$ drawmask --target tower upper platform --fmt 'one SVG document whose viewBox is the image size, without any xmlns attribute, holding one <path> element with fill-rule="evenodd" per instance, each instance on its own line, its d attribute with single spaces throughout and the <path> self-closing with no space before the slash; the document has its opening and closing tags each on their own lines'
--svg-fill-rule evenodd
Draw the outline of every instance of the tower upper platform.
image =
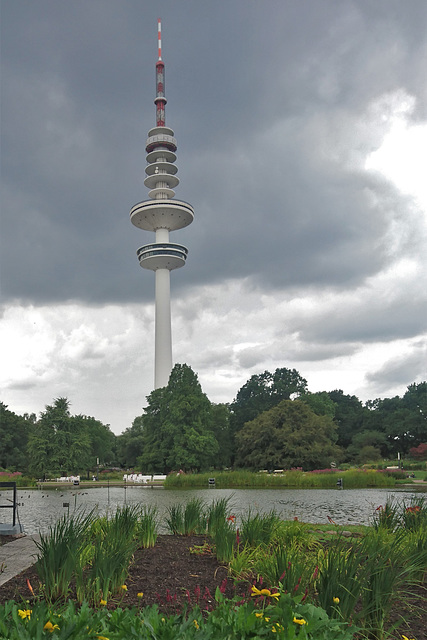
<svg viewBox="0 0 427 640">
<path fill-rule="evenodd" d="M 137 227 L 144 230 L 153 231 L 163 228 L 172 231 L 186 227 L 194 220 L 194 210 L 192 206 L 185 202 L 177 200 L 166 200 L 149 200 L 138 203 L 131 209 L 130 216 L 131 222 Z"/>
</svg>

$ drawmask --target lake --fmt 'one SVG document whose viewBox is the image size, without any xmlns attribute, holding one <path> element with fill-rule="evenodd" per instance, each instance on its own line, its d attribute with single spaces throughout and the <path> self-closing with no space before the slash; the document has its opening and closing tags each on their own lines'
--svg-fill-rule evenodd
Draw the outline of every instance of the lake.
<svg viewBox="0 0 427 640">
<path fill-rule="evenodd" d="M 407 486 L 398 488 L 336 489 L 221 489 L 211 488 L 195 490 L 166 490 L 162 487 L 128 486 L 124 487 L 82 488 L 71 486 L 68 488 L 17 490 L 18 502 L 18 518 L 27 534 L 46 532 L 53 523 L 64 514 L 96 509 L 100 516 L 125 504 L 134 505 L 152 505 L 158 508 L 160 525 L 164 522 L 168 507 L 178 503 L 186 503 L 191 497 L 198 497 L 209 503 L 214 499 L 231 497 L 231 513 L 236 515 L 237 520 L 250 509 L 254 512 L 266 513 L 275 510 L 281 518 L 291 520 L 295 517 L 302 521 L 313 523 L 327 523 L 329 515 L 338 525 L 355 524 L 370 524 L 376 508 L 386 502 L 387 498 L 409 501 L 412 497 L 418 495 L 422 489 Z M 12 496 L 12 492 L 2 491 L 0 495 L 0 504 L 5 504 Z M 8 522 L 12 515 L 7 509 L 0 511 L 0 518 Z M 167 533 L 161 526 L 161 533 Z M 68 502 L 69 507 L 63 505 Z"/>
</svg>

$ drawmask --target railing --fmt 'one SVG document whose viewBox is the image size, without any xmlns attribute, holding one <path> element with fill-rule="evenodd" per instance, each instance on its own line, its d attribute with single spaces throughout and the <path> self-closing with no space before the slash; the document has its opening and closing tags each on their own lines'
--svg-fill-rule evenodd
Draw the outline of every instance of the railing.
<svg viewBox="0 0 427 640">
<path fill-rule="evenodd" d="M 16 482 L 0 482 L 0 489 L 5 488 L 12 488 L 13 490 L 13 504 L 9 505 L 0 505 L 0 508 L 9 508 L 13 509 L 13 527 L 15 527 L 16 521 L 17 495 L 16 486 Z"/>
</svg>

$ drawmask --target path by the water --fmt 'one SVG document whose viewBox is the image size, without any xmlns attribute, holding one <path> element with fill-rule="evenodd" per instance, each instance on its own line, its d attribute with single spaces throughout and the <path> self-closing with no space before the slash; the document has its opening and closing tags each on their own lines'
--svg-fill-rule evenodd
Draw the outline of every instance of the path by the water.
<svg viewBox="0 0 427 640">
<path fill-rule="evenodd" d="M 34 564 L 36 557 L 37 548 L 34 541 L 40 539 L 38 535 L 32 535 L 30 536 L 24 536 L 0 546 L 0 566 L 3 570 L 0 574 L 0 587 L 9 580 Z"/>
</svg>

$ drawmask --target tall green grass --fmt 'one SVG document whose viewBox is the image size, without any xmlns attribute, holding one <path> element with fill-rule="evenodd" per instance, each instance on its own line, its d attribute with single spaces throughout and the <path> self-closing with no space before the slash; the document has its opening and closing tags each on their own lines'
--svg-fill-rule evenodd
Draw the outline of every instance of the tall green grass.
<svg viewBox="0 0 427 640">
<path fill-rule="evenodd" d="M 57 521 L 47 534 L 40 534 L 40 540 L 35 542 L 38 551 L 35 567 L 40 579 L 45 597 L 50 602 L 67 597 L 69 593 L 71 580 L 80 561 L 80 556 L 84 547 L 86 546 L 91 523 L 93 518 L 93 513 L 87 515 L 79 514 L 69 518 L 65 515 Z"/>
<path fill-rule="evenodd" d="M 144 548 L 150 548 L 154 546 L 156 542 L 158 534 L 158 526 L 157 519 L 158 511 L 156 507 L 152 505 L 144 505 L 140 512 L 139 511 L 136 527 L 136 536 L 139 544 Z"/>
<path fill-rule="evenodd" d="M 305 589 L 312 588 L 313 578 L 316 566 L 316 555 L 303 553 L 300 548 L 291 545 L 287 546 L 283 545 L 269 548 L 263 551 L 254 562 L 254 568 L 259 575 L 270 585 L 276 585 L 280 584 L 285 591 L 294 595 L 304 593 Z"/>
<path fill-rule="evenodd" d="M 276 512 L 274 510 L 267 514 L 253 513 L 249 510 L 241 519 L 240 538 L 243 545 L 247 544 L 252 547 L 262 545 L 268 545 L 272 539 L 274 531 L 280 519 Z"/>
<path fill-rule="evenodd" d="M 230 504 L 234 496 L 231 496 L 213 500 L 211 504 L 206 507 L 207 534 L 212 534 L 216 529 L 219 526 L 226 522 L 230 514 Z M 234 520 L 234 516 L 231 516 L 230 521 Z"/>
<path fill-rule="evenodd" d="M 316 582 L 316 588 L 318 601 L 331 617 L 341 617 L 347 620 L 351 619 L 355 606 L 361 595 L 363 584 L 360 574 L 360 570 L 363 557 L 360 544 L 353 543 L 350 548 L 347 541 L 339 536 L 332 544 L 325 549 L 320 550 L 317 558 L 318 574 Z M 337 604 L 337 598 L 339 602 L 339 608 Z"/>
<path fill-rule="evenodd" d="M 192 498 L 184 505 L 180 503 L 168 507 L 166 519 L 166 525 L 171 533 L 177 535 L 185 535 L 202 534 L 206 532 L 207 523 L 206 508 L 205 502 L 200 498 Z"/>
<path fill-rule="evenodd" d="M 103 521 L 103 526 L 96 529 L 94 537 L 92 541 L 94 552 L 89 565 L 85 566 L 81 563 L 75 566 L 78 602 L 87 601 L 97 607 L 102 600 L 107 601 L 112 597 L 117 597 L 124 587 L 132 556 L 138 545 L 137 538 L 138 519 L 140 514 L 138 507 L 125 505 L 124 507 L 118 508 L 111 519 Z"/>
<path fill-rule="evenodd" d="M 229 563 L 233 558 L 236 545 L 236 531 L 233 523 L 225 520 L 217 522 L 215 527 L 211 529 L 211 533 L 215 547 L 215 554 L 219 562 Z"/>
<path fill-rule="evenodd" d="M 281 488 L 285 487 L 302 488 L 336 488 L 338 479 L 343 479 L 343 488 L 382 487 L 392 487 L 397 483 L 395 479 L 380 471 L 374 470 L 359 470 L 354 469 L 346 471 L 332 470 L 323 470 L 319 472 L 305 472 L 297 470 L 286 471 L 282 474 L 272 474 L 239 470 L 241 471 L 225 471 L 208 473 L 171 475 L 166 478 L 164 488 L 193 488 L 208 487 L 210 477 L 215 477 L 215 487 L 220 488 L 240 488 L 244 487 L 259 488 Z"/>
</svg>

